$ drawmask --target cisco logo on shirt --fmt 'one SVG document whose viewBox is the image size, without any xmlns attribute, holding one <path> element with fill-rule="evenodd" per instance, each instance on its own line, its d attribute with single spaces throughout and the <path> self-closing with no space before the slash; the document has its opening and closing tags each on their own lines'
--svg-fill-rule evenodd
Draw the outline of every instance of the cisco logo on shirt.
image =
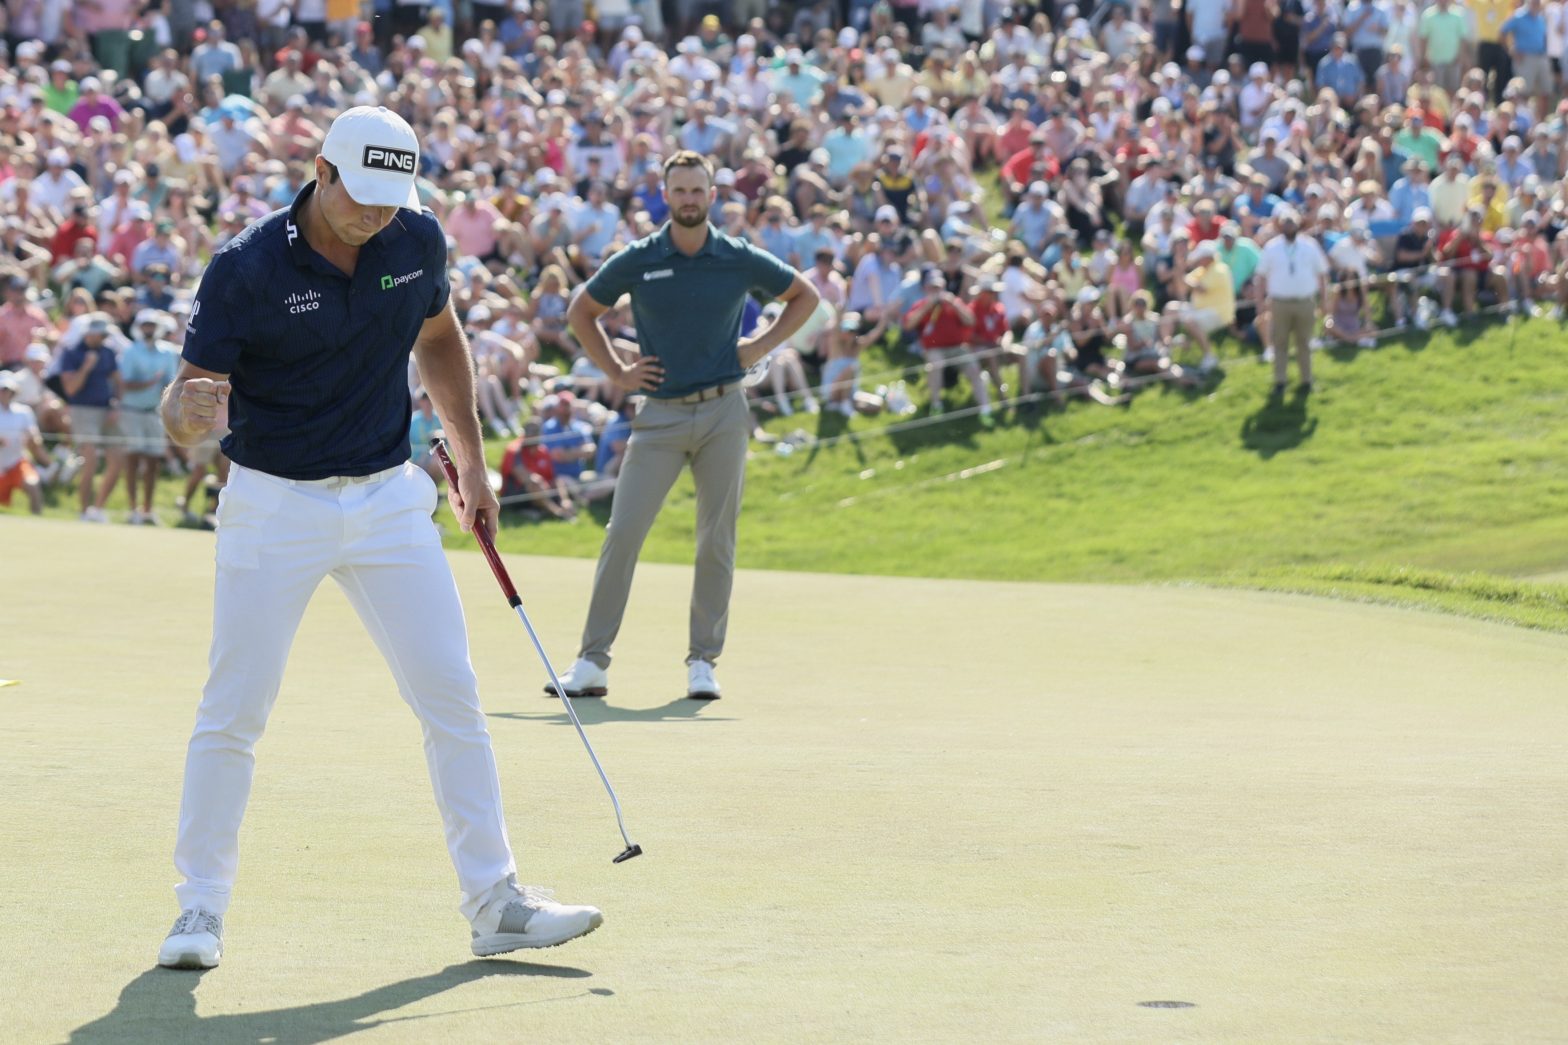
<svg viewBox="0 0 1568 1045">
<path fill-rule="evenodd" d="M 292 314 L 300 314 L 320 309 L 321 294 L 313 289 L 303 293 L 294 293 L 285 299 L 284 304 L 289 306 L 288 311 Z"/>
</svg>

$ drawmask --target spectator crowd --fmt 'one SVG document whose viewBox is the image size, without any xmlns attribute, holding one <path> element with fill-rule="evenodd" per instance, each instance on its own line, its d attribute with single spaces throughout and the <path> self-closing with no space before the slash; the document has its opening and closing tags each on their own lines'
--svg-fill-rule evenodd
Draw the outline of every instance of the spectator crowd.
<svg viewBox="0 0 1568 1045">
<path fill-rule="evenodd" d="M 981 424 L 1078 396 L 1114 402 L 1148 380 L 1200 385 L 1255 344 L 1284 394 L 1294 360 L 1301 392 L 1311 391 L 1313 349 L 1507 312 L 1563 314 L 1568 302 L 1568 102 L 1561 99 L 1568 3 L 1533 0 L 1121 0 L 1005 5 L 994 0 L 542 0 L 487 4 L 464 0 L 2 0 L 0 13 L 0 502 L 19 492 L 36 511 L 44 484 L 73 484 L 82 519 L 98 522 L 123 478 L 132 523 L 160 522 L 155 488 L 171 472 L 183 483 L 183 522 L 202 525 L 227 466 L 215 443 L 187 451 L 167 445 L 155 409 L 175 372 L 193 293 L 211 251 L 298 193 L 332 118 L 351 105 L 387 105 L 422 135 L 419 192 L 448 230 L 453 300 L 474 348 L 483 421 L 507 446 L 500 477 L 505 502 L 564 520 L 612 490 L 636 408 L 579 349 L 565 319 L 570 294 L 612 253 L 666 221 L 659 164 L 677 148 L 703 152 L 715 166 L 712 224 L 797 266 L 818 289 L 824 305 L 751 388 L 758 413 L 915 411 L 898 383 L 861 374 L 861 354 L 879 345 L 906 362 L 933 418 L 968 394 Z M 440 479 L 424 449 L 438 424 L 411 369 L 411 450 Z M 612 345 L 635 350 L 635 322 L 624 306 L 604 316 Z M 743 334 L 770 313 L 755 301 Z"/>
</svg>

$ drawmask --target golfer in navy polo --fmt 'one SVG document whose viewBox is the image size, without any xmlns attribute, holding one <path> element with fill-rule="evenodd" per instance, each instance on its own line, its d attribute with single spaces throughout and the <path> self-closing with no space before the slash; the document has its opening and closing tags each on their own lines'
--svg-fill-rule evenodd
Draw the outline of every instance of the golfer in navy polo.
<svg viewBox="0 0 1568 1045">
<path fill-rule="evenodd" d="M 344 590 L 391 668 L 402 696 L 422 722 L 426 757 L 476 956 L 558 944 L 600 926 L 599 910 L 553 903 L 541 890 L 517 885 L 491 742 L 480 705 L 457 591 L 430 515 L 438 502 L 435 482 L 410 460 L 407 366 L 411 351 L 451 444 L 461 483 L 447 495 L 464 529 L 495 525 L 497 510 L 483 462 L 471 356 L 450 302 L 444 231 L 432 213 L 421 209 L 415 187 L 419 143 L 408 123 L 385 108 L 356 107 L 336 118 L 315 161 L 315 176 L 288 208 L 261 218 L 213 255 L 192 308 L 181 370 L 160 406 L 165 427 L 176 443 L 192 447 L 226 424 L 222 448 L 234 465 L 220 505 L 210 669 L 189 747 L 175 856 L 181 914 L 159 952 L 160 965 L 210 969 L 220 960 L 222 923 L 238 868 L 238 834 L 251 787 L 256 745 L 278 691 L 292 638 L 312 593 L 328 575 Z M 372 906 L 367 918 L 401 922 L 400 912 Z"/>
<path fill-rule="evenodd" d="M 701 154 L 682 150 L 664 163 L 664 193 L 672 217 L 660 230 L 613 255 L 575 295 L 568 309 L 569 326 L 591 360 L 624 391 L 649 397 L 633 421 L 596 575 L 578 660 L 561 680 L 570 696 L 606 696 L 607 670 L 643 542 L 679 472 L 689 463 L 695 481 L 697 510 L 696 554 L 687 663 L 688 697 L 713 700 L 721 694 L 713 669 L 725 641 L 746 455 L 753 424 L 742 386 L 744 372 L 797 332 L 817 307 L 819 296 L 814 286 L 791 267 L 747 241 L 725 235 L 707 221 L 715 196 L 710 164 Z M 612 352 L 598 318 L 629 294 L 642 355 L 626 360 Z M 786 303 L 775 322 L 748 338 L 739 337 L 742 311 L 749 294 Z"/>
</svg>

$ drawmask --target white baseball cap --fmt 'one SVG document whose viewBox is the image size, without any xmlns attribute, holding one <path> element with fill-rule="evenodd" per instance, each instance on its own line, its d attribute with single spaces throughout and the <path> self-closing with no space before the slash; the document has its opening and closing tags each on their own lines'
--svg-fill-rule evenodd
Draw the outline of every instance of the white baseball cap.
<svg viewBox="0 0 1568 1045">
<path fill-rule="evenodd" d="M 334 121 L 322 146 L 321 155 L 337 167 L 349 196 L 362 206 L 393 206 L 420 209 L 421 203 L 416 186 L 419 154 L 419 141 L 414 131 L 404 119 L 385 107 L 356 106 L 341 113 Z"/>
</svg>

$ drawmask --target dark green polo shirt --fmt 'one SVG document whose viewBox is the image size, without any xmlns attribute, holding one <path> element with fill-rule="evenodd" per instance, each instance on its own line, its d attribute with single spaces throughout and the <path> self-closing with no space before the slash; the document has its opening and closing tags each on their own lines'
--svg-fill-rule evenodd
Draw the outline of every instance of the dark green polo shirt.
<svg viewBox="0 0 1568 1045">
<path fill-rule="evenodd" d="M 642 353 L 658 357 L 666 373 L 661 386 L 649 394 L 655 398 L 677 398 L 705 388 L 739 380 L 744 373 L 737 352 L 743 306 L 749 293 L 765 299 L 780 295 L 793 283 L 795 269 L 745 240 L 724 235 L 710 224 L 706 242 L 698 254 L 688 257 L 674 247 L 668 222 L 659 232 L 631 244 L 608 259 L 586 284 L 586 290 L 601 306 L 614 306 L 625 293 L 631 296 L 634 325 Z"/>
</svg>

